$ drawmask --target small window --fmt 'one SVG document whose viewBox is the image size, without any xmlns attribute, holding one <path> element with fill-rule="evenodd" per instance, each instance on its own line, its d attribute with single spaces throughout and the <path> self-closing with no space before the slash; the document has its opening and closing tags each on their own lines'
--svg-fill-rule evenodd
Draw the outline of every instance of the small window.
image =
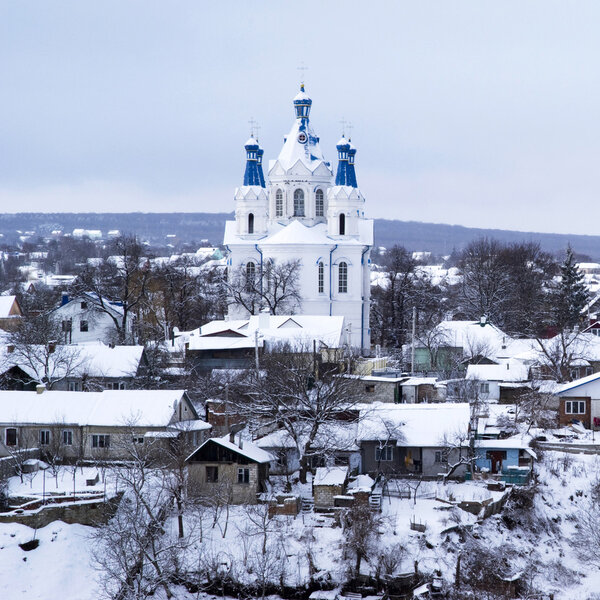
<svg viewBox="0 0 600 600">
<path fill-rule="evenodd" d="M 8 446 L 16 446 L 17 444 L 17 429 L 15 428 L 6 428 L 5 431 L 5 445 Z"/>
<path fill-rule="evenodd" d="M 345 215 L 344 213 L 340 213 L 339 218 L 339 235 L 345 235 Z"/>
<path fill-rule="evenodd" d="M 71 319 L 67 320 L 63 320 L 61 323 L 61 328 L 63 332 L 70 332 L 72 328 L 72 323 Z"/>
<path fill-rule="evenodd" d="M 144 444 L 144 436 L 133 436 L 133 443 L 137 445 L 141 445 Z"/>
<path fill-rule="evenodd" d="M 447 457 L 447 453 L 444 451 L 435 451 L 435 463 L 441 464 L 442 463 L 447 463 L 448 461 Z"/>
<path fill-rule="evenodd" d="M 252 291 L 254 284 L 256 273 L 256 266 L 253 261 L 246 264 L 246 291 Z"/>
<path fill-rule="evenodd" d="M 335 455 L 334 458 L 334 462 L 335 466 L 348 466 L 350 465 L 350 461 L 349 456 L 345 455 Z"/>
<path fill-rule="evenodd" d="M 338 279 L 339 277 L 338 286 L 338 293 L 347 293 L 348 289 L 348 270 L 346 261 L 339 264 L 339 268 Z"/>
<path fill-rule="evenodd" d="M 489 383 L 485 382 L 481 382 L 483 383 L 480 383 L 480 391 L 481 393 L 488 394 L 489 392 Z"/>
<path fill-rule="evenodd" d="M 81 320 L 80 323 L 80 332 L 88 332 L 88 321 L 86 320 Z"/>
<path fill-rule="evenodd" d="M 315 213 L 316 217 L 324 217 L 324 195 L 323 190 L 319 189 L 316 192 Z"/>
<path fill-rule="evenodd" d="M 377 447 L 375 450 L 375 459 L 377 462 L 382 461 L 393 461 L 393 447 L 389 446 L 384 446 L 383 448 Z"/>
<path fill-rule="evenodd" d="M 206 466 L 206 482 L 209 483 L 214 483 L 218 482 L 218 467 L 214 466 Z"/>
<path fill-rule="evenodd" d="M 81 391 L 81 383 L 77 381 L 69 381 L 68 386 L 68 390 L 71 391 Z"/>
<path fill-rule="evenodd" d="M 88 306 L 87 302 L 83 301 L 82 303 L 81 301 L 81 308 L 82 310 L 86 310 L 88 307 Z"/>
<path fill-rule="evenodd" d="M 50 430 L 40 430 L 39 433 L 39 441 L 40 445 L 45 446 L 49 445 L 50 443 Z"/>
<path fill-rule="evenodd" d="M 106 434 L 92 434 L 92 448 L 110 448 L 110 435 Z"/>
<path fill-rule="evenodd" d="M 368 393 L 374 393 L 375 391 L 375 385 L 373 384 L 369 384 L 365 386 L 365 391 Z"/>
<path fill-rule="evenodd" d="M 118 383 L 118 389 L 121 390 L 126 390 L 127 388 L 127 383 L 122 381 Z"/>
<path fill-rule="evenodd" d="M 565 401 L 565 413 L 567 414 L 582 415 L 586 413 L 585 405 L 585 401 Z"/>
<path fill-rule="evenodd" d="M 301 189 L 296 189 L 294 193 L 294 216 L 300 217 L 304 217 L 305 213 L 304 212 L 304 191 Z"/>
<path fill-rule="evenodd" d="M 238 468 L 238 484 L 249 484 L 250 480 L 249 468 Z"/>
<path fill-rule="evenodd" d="M 248 218 L 248 232 L 249 234 L 253 234 L 254 232 L 254 217 L 253 213 L 249 213 Z"/>
<path fill-rule="evenodd" d="M 275 209 L 275 213 L 276 217 L 282 217 L 283 215 L 283 195 L 282 190 L 278 189 L 276 192 Z"/>
<path fill-rule="evenodd" d="M 323 262 L 319 262 L 318 267 L 318 293 L 322 294 L 323 292 L 324 294 L 324 266 Z"/>
<path fill-rule="evenodd" d="M 73 444 L 73 434 L 72 430 L 63 430 L 62 435 L 63 441 L 63 445 L 68 446 L 72 446 Z"/>
</svg>

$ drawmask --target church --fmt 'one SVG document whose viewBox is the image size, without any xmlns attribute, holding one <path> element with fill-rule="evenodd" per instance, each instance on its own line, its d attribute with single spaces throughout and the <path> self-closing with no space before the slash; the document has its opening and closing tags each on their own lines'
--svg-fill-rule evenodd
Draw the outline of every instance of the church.
<svg viewBox="0 0 600 600">
<path fill-rule="evenodd" d="M 297 285 L 301 297 L 293 312 L 298 314 L 344 316 L 347 329 L 347 337 L 353 347 L 367 353 L 370 348 L 369 308 L 370 302 L 370 253 L 373 243 L 373 220 L 365 218 L 364 209 L 365 200 L 358 187 L 355 169 L 356 148 L 344 136 L 337 144 L 338 162 L 335 180 L 331 165 L 323 156 L 319 140 L 310 123 L 311 100 L 303 86 L 293 101 L 295 120 L 277 159 L 269 161 L 268 180 L 264 177 L 262 161 L 264 151 L 253 136 L 245 143 L 246 163 L 243 184 L 235 190 L 235 221 L 226 222 L 224 244 L 228 251 L 227 261 L 229 277 L 236 273 L 244 273 L 248 280 L 256 278 L 261 286 L 270 284 L 264 280 L 267 265 L 298 262 Z M 248 316 L 248 309 L 231 303 L 227 319 L 240 319 Z"/>
</svg>

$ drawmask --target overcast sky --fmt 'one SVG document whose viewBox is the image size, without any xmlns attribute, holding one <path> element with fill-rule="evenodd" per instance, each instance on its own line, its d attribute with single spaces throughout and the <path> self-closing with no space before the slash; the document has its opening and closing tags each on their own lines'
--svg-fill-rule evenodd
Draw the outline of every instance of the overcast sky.
<svg viewBox="0 0 600 600">
<path fill-rule="evenodd" d="M 266 160 L 275 158 L 293 121 L 292 98 L 297 92 L 303 62 L 307 89 L 313 100 L 312 120 L 327 158 L 335 163 L 335 143 L 341 134 L 341 118 L 353 122 L 352 140 L 358 148 L 357 174 L 370 216 L 521 230 L 597 234 L 600 177 L 600 2 L 573 3 L 545 1 L 382 2 L 316 1 L 275 2 L 129 1 L 0 1 L 0 211 L 232 211 L 234 186 L 241 184 L 244 166 L 243 142 L 248 138 L 250 117 L 258 121 Z"/>
</svg>

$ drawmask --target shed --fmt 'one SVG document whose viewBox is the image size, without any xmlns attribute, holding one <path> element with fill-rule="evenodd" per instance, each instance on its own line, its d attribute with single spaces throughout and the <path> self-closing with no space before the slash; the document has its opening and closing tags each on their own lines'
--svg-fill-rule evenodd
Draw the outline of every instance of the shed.
<svg viewBox="0 0 600 600">
<path fill-rule="evenodd" d="M 315 475 L 313 479 L 313 496 L 316 509 L 329 508 L 334 507 L 334 500 L 335 496 L 343 495 L 348 477 L 348 467 L 321 467 L 316 469 Z"/>
</svg>

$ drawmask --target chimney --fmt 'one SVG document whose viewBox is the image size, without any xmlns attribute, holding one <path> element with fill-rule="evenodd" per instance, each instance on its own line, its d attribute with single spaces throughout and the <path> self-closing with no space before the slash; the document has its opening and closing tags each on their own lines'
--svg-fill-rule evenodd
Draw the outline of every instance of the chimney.
<svg viewBox="0 0 600 600">
<path fill-rule="evenodd" d="M 61 302 L 61 306 L 63 306 L 69 302 L 69 298 L 68 293 L 64 292 L 62 294 Z"/>
<path fill-rule="evenodd" d="M 229 442 L 233 444 L 235 444 L 235 433 L 234 431 L 230 431 L 229 436 Z"/>
<path fill-rule="evenodd" d="M 46 386 L 43 384 L 40 384 L 36 385 L 36 393 L 38 394 L 42 394 L 46 390 Z"/>
<path fill-rule="evenodd" d="M 270 312 L 268 308 L 264 308 L 260 310 L 258 317 L 258 329 L 263 330 L 269 329 L 270 321 Z"/>
</svg>

